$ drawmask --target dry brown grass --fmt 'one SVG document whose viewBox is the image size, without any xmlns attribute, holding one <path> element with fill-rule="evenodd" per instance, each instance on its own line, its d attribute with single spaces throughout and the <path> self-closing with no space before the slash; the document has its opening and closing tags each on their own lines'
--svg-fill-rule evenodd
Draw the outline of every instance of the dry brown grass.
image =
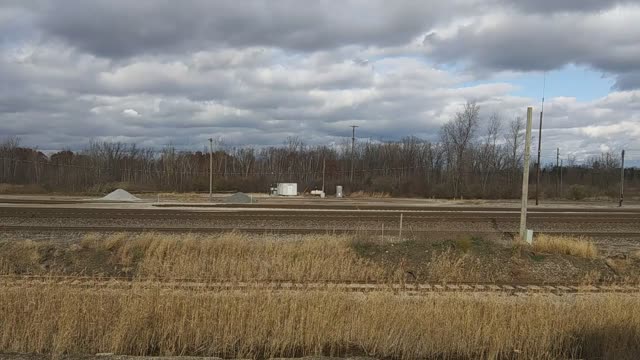
<svg viewBox="0 0 640 360">
<path fill-rule="evenodd" d="M 479 260 L 467 254 L 459 254 L 451 249 L 448 249 L 443 252 L 433 254 L 427 266 L 429 276 L 433 279 L 437 279 L 441 282 L 445 283 L 450 282 L 486 281 L 486 279 L 482 279 L 482 274 L 479 270 Z"/>
<path fill-rule="evenodd" d="M 289 240 L 269 240 L 257 239 L 238 234 L 225 234 L 214 240 L 182 239 L 165 238 L 143 244 L 144 256 L 138 272 L 141 276 L 160 277 L 166 276 L 196 278 L 208 278 L 236 280 L 284 279 L 299 280 L 363 280 L 379 278 L 384 271 L 372 263 L 357 257 L 350 247 L 346 237 L 326 236 L 305 236 L 299 239 Z"/>
<path fill-rule="evenodd" d="M 0 352 L 91 354 L 103 352 L 137 355 L 188 355 L 259 358 L 316 355 L 365 355 L 384 358 L 420 359 L 429 358 L 452 359 L 538 359 L 583 358 L 633 359 L 640 351 L 640 297 L 625 295 L 600 295 L 576 298 L 533 296 L 524 298 L 447 294 L 419 297 L 396 296 L 391 293 L 353 294 L 334 292 L 277 292 L 259 291 L 215 293 L 180 290 L 136 289 L 125 290 L 72 288 L 60 285 L 45 287 L 7 287 L 0 290 Z"/>
<path fill-rule="evenodd" d="M 139 234 L 121 233 L 112 235 L 88 234 L 79 240 L 67 241 L 63 239 L 43 241 L 15 240 L 0 240 L 0 274 L 71 275 L 141 278 L 157 280 L 191 279 L 195 281 L 252 281 L 275 280 L 300 281 L 355 281 L 388 282 L 416 281 L 423 282 L 483 282 L 536 281 L 537 271 L 545 272 L 544 279 L 561 279 L 558 281 L 583 283 L 588 272 L 598 271 L 602 272 L 601 280 L 610 281 L 614 277 L 637 277 L 640 267 L 629 255 L 628 271 L 617 272 L 602 259 L 587 262 L 567 255 L 530 260 L 536 256 L 528 244 L 516 244 L 512 249 L 490 241 L 467 238 L 439 241 L 412 239 L 400 241 L 390 237 L 382 238 L 361 234 L 353 236 L 318 235 L 251 235 L 232 233 L 215 235 L 143 233 Z M 556 264 L 565 260 L 578 262 L 570 276 Z M 513 269 L 523 270 L 517 274 Z"/>
<path fill-rule="evenodd" d="M 160 192 L 155 194 L 147 194 L 146 198 L 147 197 L 150 199 L 162 201 L 172 201 L 189 202 L 193 202 L 208 201 L 208 193 L 202 193 L 188 192 L 184 193 L 170 192 Z"/>
<path fill-rule="evenodd" d="M 598 255 L 597 249 L 593 241 L 585 238 L 553 235 L 540 234 L 533 240 L 533 247 L 534 251 L 546 253 L 568 255 L 589 259 L 595 259 Z"/>
<path fill-rule="evenodd" d="M 0 194 L 40 194 L 48 192 L 44 188 L 39 185 L 34 184 L 24 185 L 19 185 L 3 183 L 0 183 Z"/>
<path fill-rule="evenodd" d="M 6 274 L 26 273 L 45 274 L 78 273 L 93 275 L 101 273 L 112 274 L 114 269 L 129 276 L 157 279 L 184 279 L 245 281 L 250 280 L 284 280 L 307 281 L 332 280 L 337 281 L 382 281 L 385 277 L 383 268 L 372 261 L 358 256 L 350 245 L 350 237 L 329 235 L 312 235 L 280 239 L 273 237 L 256 237 L 235 233 L 200 237 L 193 235 L 174 235 L 147 233 L 139 235 L 121 234 L 106 236 L 95 234 L 87 235 L 76 245 L 53 244 L 48 242 L 21 241 L 0 243 L 0 272 Z"/>
<path fill-rule="evenodd" d="M 228 291 L 182 290 L 133 281 L 130 288 L 83 288 L 63 285 L 0 285 L 0 352 L 63 354 L 111 353 L 134 355 L 186 355 L 260 358 L 317 355 L 361 355 L 393 359 L 534 359 L 589 358 L 635 359 L 640 350 L 640 298 L 634 294 L 601 294 L 585 296 L 543 296 L 515 297 L 493 294 L 463 294 L 443 293 L 414 297 L 384 292 L 357 294 L 335 291 Z M 54 274 L 72 269 L 84 274 L 95 274 L 115 268 L 136 278 L 163 280 L 182 278 L 209 280 L 254 281 L 275 279 L 301 281 L 336 280 L 397 280 L 408 268 L 404 257 L 397 263 L 388 264 L 358 255 L 355 246 L 365 253 L 379 243 L 369 238 L 361 239 L 340 236 L 256 237 L 233 233 L 214 236 L 148 234 L 124 234 L 105 236 L 94 233 L 73 244 L 29 241 L 0 242 L 0 272 Z M 481 280 L 477 262 L 468 241 L 457 241 L 455 246 L 432 252 L 425 265 L 430 278 L 448 282 Z M 408 243 L 396 242 L 389 244 L 383 243 L 382 254 Z M 585 277 L 585 283 L 597 282 L 598 273 Z M 408 247 L 407 257 L 423 247 Z"/>
<path fill-rule="evenodd" d="M 391 194 L 390 193 L 382 192 L 372 192 L 357 191 L 349 193 L 348 197 L 351 198 L 390 198 Z"/>
</svg>

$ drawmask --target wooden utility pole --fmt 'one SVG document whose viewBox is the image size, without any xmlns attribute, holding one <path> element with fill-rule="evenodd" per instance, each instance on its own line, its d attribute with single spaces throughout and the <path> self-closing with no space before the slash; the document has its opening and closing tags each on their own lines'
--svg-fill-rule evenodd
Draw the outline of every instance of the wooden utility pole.
<svg viewBox="0 0 640 360">
<path fill-rule="evenodd" d="M 209 187 L 209 202 L 213 201 L 212 200 L 212 190 L 213 170 L 213 156 L 212 158 L 213 152 L 213 139 L 209 137 L 210 147 L 210 166 Z"/>
<path fill-rule="evenodd" d="M 531 140 L 532 120 L 533 108 L 528 106 L 527 113 L 527 119 L 525 141 L 524 163 L 522 187 L 521 210 L 520 229 L 519 233 L 522 240 L 524 240 L 526 235 L 526 227 L 527 209 L 528 195 L 529 173 L 530 154 Z"/>
<path fill-rule="evenodd" d="M 351 167 L 350 178 L 350 182 L 353 183 L 354 169 L 354 165 L 355 145 L 355 129 L 359 126 L 353 125 L 351 125 L 352 129 L 352 140 L 351 159 Z"/>
<path fill-rule="evenodd" d="M 625 150 L 622 150 L 621 159 L 621 173 L 620 188 L 620 192 L 619 207 L 622 207 L 623 202 L 624 188 L 624 166 Z"/>
</svg>

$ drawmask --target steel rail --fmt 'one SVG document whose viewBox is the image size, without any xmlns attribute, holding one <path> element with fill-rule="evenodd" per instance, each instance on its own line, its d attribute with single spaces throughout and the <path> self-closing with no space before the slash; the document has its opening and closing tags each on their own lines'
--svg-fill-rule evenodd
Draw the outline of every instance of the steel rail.
<svg viewBox="0 0 640 360">
<path fill-rule="evenodd" d="M 381 229 L 359 228 L 328 228 L 316 227 L 312 228 L 272 227 L 189 227 L 114 226 L 60 226 L 26 225 L 0 225 L 0 231 L 23 232 L 50 232 L 54 231 L 81 232 L 150 232 L 173 233 L 217 233 L 234 232 L 260 234 L 380 234 Z M 640 231 L 622 231 L 618 232 L 604 231 L 550 230 L 537 232 L 542 234 L 577 235 L 591 237 L 640 237 Z M 518 232 L 514 230 L 503 231 L 497 230 L 459 230 L 455 229 L 439 230 L 406 228 L 407 232 L 411 234 L 485 234 L 514 235 Z M 396 228 L 385 228 L 389 235 L 399 230 Z"/>
<path fill-rule="evenodd" d="M 495 293 L 518 294 L 541 294 L 545 293 L 558 294 L 574 293 L 579 294 L 610 293 L 640 293 L 640 286 L 623 284 L 608 284 L 504 283 L 439 283 L 417 282 L 364 282 L 342 281 L 298 281 L 276 280 L 240 281 L 195 281 L 191 279 L 172 279 L 166 280 L 150 279 L 126 279 L 115 277 L 61 276 L 6 276 L 0 276 L 0 286 L 9 287 L 52 286 L 61 286 L 74 288 L 105 289 L 158 289 L 204 291 L 245 291 L 249 290 L 318 291 L 375 292 L 397 292 L 413 294 L 445 293 Z"/>
</svg>

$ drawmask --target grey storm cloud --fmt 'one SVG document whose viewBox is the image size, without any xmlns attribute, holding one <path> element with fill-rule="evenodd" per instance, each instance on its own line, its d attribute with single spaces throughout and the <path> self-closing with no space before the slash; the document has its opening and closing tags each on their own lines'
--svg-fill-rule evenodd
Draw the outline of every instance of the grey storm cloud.
<svg viewBox="0 0 640 360">
<path fill-rule="evenodd" d="M 638 0 L 515 0 L 505 0 L 501 2 L 505 5 L 516 7 L 525 11 L 544 13 L 550 13 L 567 11 L 580 12 L 600 11 L 606 9 L 619 5 L 624 5 L 638 3 Z"/>
<path fill-rule="evenodd" d="M 441 35 L 437 31 L 431 32 L 424 37 L 424 43 L 434 57 L 443 62 L 460 61 L 467 63 L 470 67 L 493 70 L 510 70 L 523 71 L 556 69 L 568 64 L 586 65 L 598 70 L 623 77 L 628 72 L 638 68 L 637 58 L 640 54 L 640 49 L 636 46 L 640 40 L 640 27 L 636 26 L 640 16 L 640 6 L 629 9 L 619 9 L 607 14 L 593 13 L 587 15 L 576 13 L 559 13 L 548 15 L 525 15 L 508 12 L 488 15 L 457 27 L 453 33 Z"/>
<path fill-rule="evenodd" d="M 614 85 L 615 88 L 619 90 L 631 90 L 640 88 L 640 70 L 634 71 L 620 75 L 618 75 L 617 79 Z"/>
<path fill-rule="evenodd" d="M 367 1 L 363 0 L 302 2 L 294 0 L 258 1 L 78 0 L 5 0 L 0 5 L 0 136 L 19 135 L 27 145 L 37 145 L 45 149 L 80 148 L 91 139 L 130 142 L 156 147 L 171 144 L 198 149 L 211 135 L 230 145 L 278 145 L 288 136 L 297 136 L 310 143 L 342 143 L 352 124 L 360 125 L 358 133 L 366 139 L 397 139 L 408 134 L 436 140 L 440 128 L 468 100 L 478 101 L 485 118 L 496 111 L 507 121 L 524 114 L 522 110 L 538 100 L 514 95 L 516 86 L 491 80 L 493 75 L 506 71 L 523 72 L 558 69 L 570 64 L 591 68 L 615 79 L 614 90 L 608 96 L 588 102 L 561 97 L 549 99 L 546 123 L 550 141 L 596 152 L 604 142 L 613 149 L 616 136 L 627 142 L 640 136 L 637 111 L 640 82 L 640 26 L 639 1 L 536 0 Z"/>
<path fill-rule="evenodd" d="M 240 3 L 233 1 L 188 0 L 179 2 L 147 0 L 98 0 L 94 1 L 35 2 L 30 4 L 36 15 L 36 23 L 43 32 L 88 52 L 105 57 L 122 57 L 135 55 L 141 52 L 152 53 L 179 52 L 207 46 L 270 46 L 307 51 L 357 44 L 385 46 L 404 43 L 451 10 L 449 5 L 434 2 L 427 6 L 418 1 L 399 1 L 395 2 L 352 0 L 337 2 L 324 0 L 301 3 L 295 0 L 282 0 L 269 2 L 250 0 Z"/>
</svg>

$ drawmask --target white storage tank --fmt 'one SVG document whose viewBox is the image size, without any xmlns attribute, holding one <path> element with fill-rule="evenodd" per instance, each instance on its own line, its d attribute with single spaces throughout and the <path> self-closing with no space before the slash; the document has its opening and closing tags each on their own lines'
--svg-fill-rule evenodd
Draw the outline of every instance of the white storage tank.
<svg viewBox="0 0 640 360">
<path fill-rule="evenodd" d="M 297 194 L 297 183 L 278 183 L 277 189 L 278 195 L 283 196 L 296 196 Z"/>
</svg>

